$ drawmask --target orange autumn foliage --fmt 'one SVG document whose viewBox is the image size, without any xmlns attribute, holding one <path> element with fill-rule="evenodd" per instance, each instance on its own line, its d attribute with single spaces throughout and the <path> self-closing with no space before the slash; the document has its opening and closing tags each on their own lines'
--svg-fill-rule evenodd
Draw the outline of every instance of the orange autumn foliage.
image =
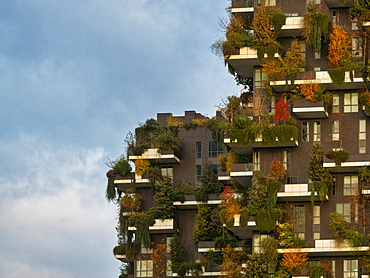
<svg viewBox="0 0 370 278">
<path fill-rule="evenodd" d="M 287 253 L 284 253 L 283 258 L 280 264 L 288 271 L 292 271 L 295 273 L 299 273 L 300 271 L 304 266 L 306 261 L 308 260 L 307 253 L 302 253 L 291 252 Z"/>
<path fill-rule="evenodd" d="M 328 54 L 327 58 L 331 66 L 335 68 L 338 67 L 343 66 L 343 62 L 347 61 L 351 59 L 350 44 L 350 39 L 347 32 L 345 31 L 344 27 L 339 25 L 335 25 L 331 34 L 330 35 L 330 41 L 328 49 Z"/>
</svg>

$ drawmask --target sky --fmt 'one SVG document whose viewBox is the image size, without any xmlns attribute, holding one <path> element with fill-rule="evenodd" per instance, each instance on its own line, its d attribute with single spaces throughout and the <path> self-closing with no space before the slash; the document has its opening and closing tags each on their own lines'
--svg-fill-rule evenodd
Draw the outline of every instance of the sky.
<svg viewBox="0 0 370 278">
<path fill-rule="evenodd" d="M 36 0 L 0 0 L 0 212 L 0 278 L 87 277 L 105 278 L 118 276 L 120 262 L 114 258 L 112 250 L 116 243 L 116 206 L 105 199 L 107 159 L 115 159 L 125 152 L 124 140 L 127 133 L 149 118 L 155 118 L 157 112 L 171 112 L 175 115 L 183 115 L 185 110 L 195 110 L 211 117 L 215 115 L 216 107 L 226 96 L 239 93 L 233 78 L 228 72 L 221 59 L 210 52 L 210 45 L 222 35 L 217 19 L 227 17 L 226 7 L 230 4 L 227 0 Z"/>
</svg>

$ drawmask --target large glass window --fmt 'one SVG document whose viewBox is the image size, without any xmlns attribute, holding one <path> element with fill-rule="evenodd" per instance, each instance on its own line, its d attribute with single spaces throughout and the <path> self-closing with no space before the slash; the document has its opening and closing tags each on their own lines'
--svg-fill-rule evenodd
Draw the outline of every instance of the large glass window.
<svg viewBox="0 0 370 278">
<path fill-rule="evenodd" d="M 209 144 L 209 157 L 212 158 L 216 158 L 221 154 L 223 153 L 223 146 L 222 142 L 216 141 L 210 141 Z"/>
<path fill-rule="evenodd" d="M 201 175 L 202 173 L 202 169 L 201 165 L 196 165 L 196 181 L 200 181 Z"/>
<path fill-rule="evenodd" d="M 348 222 L 351 222 L 351 208 L 350 204 L 346 203 L 337 203 L 336 206 L 336 212 L 337 212 L 343 215 L 344 219 Z"/>
<path fill-rule="evenodd" d="M 259 88 L 264 88 L 264 81 L 266 77 L 266 76 L 263 72 L 261 68 L 257 68 L 259 69 L 255 69 L 254 74 L 255 75 L 254 82 L 254 88 L 258 89 Z"/>
<path fill-rule="evenodd" d="M 284 166 L 286 170 L 290 170 L 291 166 L 291 151 L 289 150 L 284 150 L 283 157 L 283 166 Z"/>
<path fill-rule="evenodd" d="M 172 179 L 173 179 L 173 167 L 171 166 L 167 167 L 162 167 L 161 170 L 162 176 L 165 177 Z"/>
<path fill-rule="evenodd" d="M 304 142 L 308 142 L 309 140 L 309 122 L 302 122 L 302 141 Z"/>
<path fill-rule="evenodd" d="M 260 171 L 260 153 L 259 151 L 255 151 L 253 154 L 253 163 L 254 169 L 252 170 L 256 171 Z"/>
<path fill-rule="evenodd" d="M 358 112 L 358 93 L 345 93 L 344 96 L 344 111 L 345 113 L 354 112 Z"/>
<path fill-rule="evenodd" d="M 336 121 L 333 121 L 332 128 L 332 140 L 335 141 L 339 141 L 340 135 L 340 122 L 338 120 L 334 120 Z"/>
<path fill-rule="evenodd" d="M 344 259 L 343 262 L 343 278 L 358 278 L 358 260 L 352 259 Z"/>
<path fill-rule="evenodd" d="M 339 98 L 339 94 L 333 94 L 333 100 L 332 109 L 332 113 L 339 113 L 340 111 L 339 106 L 340 102 Z"/>
<path fill-rule="evenodd" d="M 305 239 L 305 206 L 303 205 L 295 205 L 294 208 L 294 230 L 297 236 L 302 239 Z"/>
<path fill-rule="evenodd" d="M 344 176 L 344 190 L 343 195 L 346 196 L 355 195 L 358 187 L 358 176 L 356 175 L 350 175 L 352 176 L 347 175 L 349 176 Z"/>
<path fill-rule="evenodd" d="M 320 239 L 320 206 L 318 205 L 314 205 L 313 210 L 313 229 L 314 239 L 316 240 Z"/>
<path fill-rule="evenodd" d="M 202 148 L 201 142 L 196 142 L 196 158 L 201 158 L 202 156 L 202 150 L 201 146 Z"/>
<path fill-rule="evenodd" d="M 153 277 L 153 264 L 152 260 L 137 260 L 136 263 L 136 277 Z"/>
<path fill-rule="evenodd" d="M 262 234 L 253 234 L 253 252 L 256 253 L 262 253 L 263 249 L 262 248 L 262 244 L 263 240 L 269 237 L 271 237 L 270 235 Z"/>
<path fill-rule="evenodd" d="M 362 38 L 360 37 L 352 37 L 352 56 L 355 57 L 362 57 Z"/>
<path fill-rule="evenodd" d="M 313 141 L 318 142 L 320 142 L 321 138 L 321 128 L 320 121 L 314 121 L 313 139 Z"/>
<path fill-rule="evenodd" d="M 366 120 L 359 120 L 359 153 L 361 154 L 366 153 Z"/>
</svg>

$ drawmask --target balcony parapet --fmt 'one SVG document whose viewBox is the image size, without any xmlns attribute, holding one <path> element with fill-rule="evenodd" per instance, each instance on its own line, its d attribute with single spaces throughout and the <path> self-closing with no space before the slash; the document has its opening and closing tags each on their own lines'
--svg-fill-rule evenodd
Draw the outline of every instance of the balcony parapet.
<svg viewBox="0 0 370 278">
<path fill-rule="evenodd" d="M 308 253 L 314 255 L 330 255 L 334 256 L 347 255 L 355 253 L 364 253 L 370 248 L 367 246 L 353 247 L 349 245 L 348 240 L 344 240 L 343 242 L 339 242 L 333 239 L 323 239 L 321 240 L 315 240 L 314 247 L 292 248 L 282 249 L 278 249 L 278 253 Z"/>
<path fill-rule="evenodd" d="M 248 187 L 253 177 L 253 163 L 240 163 L 236 164 L 232 164 L 230 167 L 230 177 L 231 177 L 241 185 L 246 188 Z"/>
<path fill-rule="evenodd" d="M 278 202 L 294 202 L 294 201 L 298 202 L 307 201 L 307 202 L 311 201 L 311 196 L 312 192 L 311 189 L 312 185 L 307 183 L 305 184 L 285 184 L 284 187 L 284 191 L 277 192 Z M 319 202 L 319 197 L 315 191 L 315 200 L 317 199 Z M 326 200 L 328 200 L 328 196 L 326 196 Z"/>
<path fill-rule="evenodd" d="M 340 167 L 337 167 L 332 159 L 330 159 L 324 156 L 323 159 L 323 167 L 328 169 L 331 172 L 358 172 L 358 168 L 361 167 L 366 166 L 370 166 L 370 162 L 369 157 L 367 154 L 356 154 L 350 153 L 348 158 L 346 162 L 342 162 Z"/>
<path fill-rule="evenodd" d="M 208 196 L 208 200 L 206 203 L 202 202 L 199 202 L 195 200 L 195 196 L 193 195 L 185 195 L 185 201 L 183 202 L 177 201 L 173 202 L 173 205 L 180 209 L 196 209 L 197 207 L 197 205 L 204 204 L 212 205 L 213 206 L 217 206 L 221 204 L 222 202 L 222 200 L 215 194 L 209 194 Z"/>
<path fill-rule="evenodd" d="M 213 241 L 202 241 L 198 243 L 198 247 L 197 252 L 200 253 L 205 253 L 209 251 L 219 251 L 221 252 L 223 250 L 216 249 L 215 246 L 215 242 Z M 237 242 L 234 248 L 232 248 L 236 251 L 242 251 L 242 244 L 241 242 Z"/>
<path fill-rule="evenodd" d="M 173 232 L 174 228 L 174 219 L 165 219 L 163 220 L 159 219 L 155 219 L 155 223 L 153 226 L 149 226 L 149 231 L 152 233 L 169 233 Z M 130 226 L 129 228 L 128 226 L 128 230 L 132 231 L 136 231 L 138 229 L 134 226 Z"/>
<path fill-rule="evenodd" d="M 180 160 L 175 154 L 173 150 L 161 150 L 157 148 L 153 148 L 151 149 L 147 149 L 140 155 L 129 155 L 129 160 L 134 160 L 141 159 L 150 160 L 152 164 L 153 163 L 171 163 L 171 164 L 180 162 Z"/>
<path fill-rule="evenodd" d="M 363 87 L 363 78 L 361 77 L 359 72 L 355 72 L 355 75 L 352 82 L 350 77 L 350 73 L 345 71 L 345 77 L 344 81 L 342 85 L 338 85 L 334 84 L 329 75 L 328 71 L 318 71 L 310 72 L 306 71 L 300 73 L 294 81 L 294 84 L 292 84 L 291 80 L 278 80 L 270 81 L 270 85 L 273 86 L 275 91 L 279 92 L 283 92 L 293 88 L 297 85 L 303 84 L 307 82 L 306 76 L 314 76 L 314 78 L 309 80 L 316 83 L 326 84 L 326 88 L 330 90 L 335 89 L 358 89 L 359 87 Z"/>
<path fill-rule="evenodd" d="M 324 118 L 328 118 L 328 114 L 325 108 L 323 100 L 319 101 L 301 100 L 295 100 L 293 106 L 292 112 L 300 119 L 307 119 Z"/>
</svg>

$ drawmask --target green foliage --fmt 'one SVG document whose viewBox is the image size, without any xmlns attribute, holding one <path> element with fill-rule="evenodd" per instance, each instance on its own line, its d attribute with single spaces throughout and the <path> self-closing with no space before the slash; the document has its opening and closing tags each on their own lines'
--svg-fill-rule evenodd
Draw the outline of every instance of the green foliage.
<svg viewBox="0 0 370 278">
<path fill-rule="evenodd" d="M 342 85 L 345 79 L 345 71 L 343 67 L 339 67 L 335 68 L 332 68 L 328 69 L 328 73 L 330 77 L 333 82 L 334 83 L 338 85 Z"/>
<path fill-rule="evenodd" d="M 314 47 L 316 51 L 321 51 L 322 43 L 328 41 L 328 36 L 329 16 L 325 13 L 319 12 L 317 9 L 317 5 L 312 1 L 307 4 L 307 11 L 304 17 L 304 23 L 303 36 L 308 44 Z"/>
<path fill-rule="evenodd" d="M 363 234 L 353 230 L 352 229 L 348 236 L 349 244 L 354 247 L 358 247 L 362 246 L 362 244 L 364 240 L 364 236 Z"/>
<path fill-rule="evenodd" d="M 277 251 L 279 243 L 277 239 L 270 237 L 266 237 L 262 242 L 263 253 L 264 259 L 268 265 L 276 265 L 277 263 L 278 257 L 279 255 Z"/>
<path fill-rule="evenodd" d="M 336 151 L 335 152 L 334 159 L 335 165 L 336 167 L 340 167 L 342 162 L 348 161 L 347 160 L 349 156 L 349 152 L 348 152 L 344 150 L 338 150 Z"/>
<path fill-rule="evenodd" d="M 171 257 L 171 268 L 173 272 L 177 272 L 180 265 L 184 260 L 185 256 L 185 249 L 183 244 L 178 234 L 179 233 L 175 233 L 172 238 L 169 245 L 170 249 Z"/>
<path fill-rule="evenodd" d="M 280 12 L 275 12 L 272 16 L 272 18 L 271 18 L 274 31 L 277 34 L 279 34 L 282 28 L 286 21 L 286 15 Z"/>
<path fill-rule="evenodd" d="M 247 208 L 243 208 L 240 213 L 240 227 L 242 228 L 246 228 L 248 223 L 249 215 L 248 210 Z"/>
<path fill-rule="evenodd" d="M 161 180 L 156 182 L 154 186 L 155 192 L 154 199 L 157 203 L 157 206 L 153 207 L 148 210 L 148 214 L 150 214 L 156 219 L 170 219 L 174 217 L 174 209 L 172 196 L 173 196 L 172 184 L 172 180 L 168 178 L 164 178 Z"/>
<path fill-rule="evenodd" d="M 326 198 L 328 191 L 328 185 L 326 182 L 322 181 L 313 181 L 312 183 L 311 200 L 312 204 L 314 202 L 316 195 L 316 193 L 322 203 Z"/>
<path fill-rule="evenodd" d="M 195 242 L 213 240 L 214 238 L 222 235 L 222 224 L 218 216 L 219 212 L 217 209 L 214 209 L 207 205 L 202 204 L 198 206 L 198 211 L 197 218 L 194 229 L 193 234 Z"/>
<path fill-rule="evenodd" d="M 262 254 L 256 253 L 248 255 L 247 261 L 245 263 L 245 267 L 244 269 L 246 278 L 266 278 L 267 276 L 265 265 L 263 259 Z"/>
<path fill-rule="evenodd" d="M 117 160 L 112 161 L 108 159 L 108 160 L 106 163 L 106 165 L 112 169 L 114 173 L 114 174 L 118 174 L 122 176 L 124 176 L 129 173 L 131 173 L 132 169 L 131 166 L 124 156 L 121 156 L 116 159 Z"/>
<path fill-rule="evenodd" d="M 106 199 L 109 201 L 107 202 L 114 201 L 116 198 L 116 189 L 114 183 L 114 177 L 108 177 L 108 179 L 106 191 Z"/>
<path fill-rule="evenodd" d="M 363 181 L 370 182 L 370 167 L 368 166 L 364 166 L 359 168 L 359 177 L 361 181 Z"/>
<path fill-rule="evenodd" d="M 215 245 L 215 249 L 220 250 L 221 250 L 227 247 L 227 246 L 234 247 L 235 247 L 236 241 L 237 240 L 233 237 L 232 237 L 227 233 L 224 234 L 224 235 L 214 238 Z"/>
<path fill-rule="evenodd" d="M 230 218 L 229 219 L 229 214 L 227 209 L 225 208 L 221 210 L 220 211 L 220 218 L 221 222 L 225 224 L 228 229 L 230 229 L 234 227 L 234 221 L 235 223 L 234 217 Z"/>
<path fill-rule="evenodd" d="M 200 178 L 201 185 L 196 189 L 195 193 L 195 197 L 198 202 L 207 202 L 208 200 L 208 194 L 217 194 L 221 193 L 222 189 L 222 184 L 218 181 L 218 177 L 217 174 L 212 166 L 211 162 L 208 162 L 203 165 L 202 170 L 203 168 L 202 174 Z"/>
<path fill-rule="evenodd" d="M 310 155 L 308 170 L 308 176 L 311 181 L 317 186 L 312 190 L 313 194 L 317 193 L 321 200 L 326 197 L 325 186 L 321 183 L 325 183 L 327 189 L 331 185 L 333 180 L 332 176 L 327 169 L 323 167 L 323 152 L 321 144 L 315 144 L 312 148 Z"/>
<path fill-rule="evenodd" d="M 137 149 L 142 150 L 152 148 L 157 148 L 165 150 L 174 150 L 175 154 L 179 152 L 181 147 L 181 141 L 178 136 L 178 128 L 173 126 L 169 127 L 163 126 L 159 126 L 158 122 L 154 119 L 148 119 L 146 122 L 135 129 L 135 138 L 133 143 L 131 139 L 128 147 L 132 150 Z"/>
<path fill-rule="evenodd" d="M 150 214 L 143 212 L 138 212 L 131 216 L 131 220 L 133 224 L 136 228 L 136 234 L 135 232 L 136 237 L 136 241 L 141 243 L 145 248 L 150 248 L 151 244 L 151 240 L 149 230 L 149 226 L 151 226 L 155 224 L 155 220 L 154 219 Z"/>
<path fill-rule="evenodd" d="M 256 219 L 256 224 L 258 228 L 261 232 L 269 232 L 275 229 L 276 227 L 277 222 L 281 220 L 283 212 L 281 208 L 273 208 L 269 209 L 263 208 L 257 212 Z"/>
<path fill-rule="evenodd" d="M 329 225 L 329 229 L 333 231 L 333 238 L 339 240 L 347 239 L 348 238 L 349 230 L 350 232 L 349 224 L 345 219 L 343 215 L 337 212 L 331 212 L 330 215 Z"/>
<path fill-rule="evenodd" d="M 194 185 L 187 183 L 179 183 L 175 185 L 173 190 L 172 199 L 174 201 L 185 202 L 185 195 L 191 195 L 195 194 L 196 188 Z"/>
</svg>

